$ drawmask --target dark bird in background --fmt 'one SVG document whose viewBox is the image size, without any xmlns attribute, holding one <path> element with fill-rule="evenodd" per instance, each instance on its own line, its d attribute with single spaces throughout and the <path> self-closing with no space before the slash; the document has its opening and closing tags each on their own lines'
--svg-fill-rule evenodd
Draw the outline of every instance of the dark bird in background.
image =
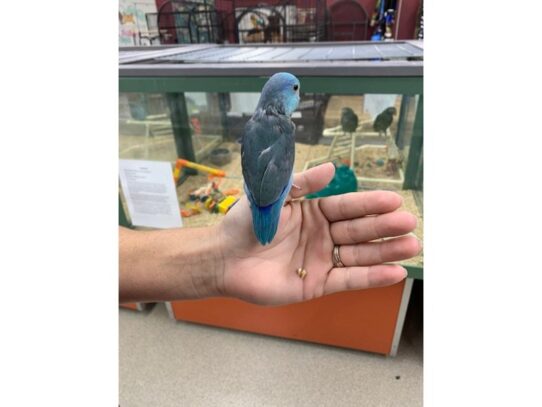
<svg viewBox="0 0 542 407">
<path fill-rule="evenodd" d="M 347 133 L 351 133 L 355 132 L 358 126 L 358 117 L 351 108 L 347 107 L 343 107 L 341 111 L 341 124 L 343 132 Z"/>
<path fill-rule="evenodd" d="M 393 116 L 397 114 L 397 111 L 395 107 L 389 107 L 379 114 L 378 114 L 373 124 L 373 129 L 379 133 L 379 136 L 383 135 L 386 136 L 387 130 L 391 125 L 393 121 Z"/>
</svg>

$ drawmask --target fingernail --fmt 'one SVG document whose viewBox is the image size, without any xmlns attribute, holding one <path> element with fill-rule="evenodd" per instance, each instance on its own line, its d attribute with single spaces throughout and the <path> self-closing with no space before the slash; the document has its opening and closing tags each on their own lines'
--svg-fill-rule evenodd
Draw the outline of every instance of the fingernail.
<svg viewBox="0 0 542 407">
<path fill-rule="evenodd" d="M 404 279 L 408 277 L 408 270 L 407 272 L 406 268 L 402 267 L 402 268 L 404 272 L 403 280 Z"/>
</svg>

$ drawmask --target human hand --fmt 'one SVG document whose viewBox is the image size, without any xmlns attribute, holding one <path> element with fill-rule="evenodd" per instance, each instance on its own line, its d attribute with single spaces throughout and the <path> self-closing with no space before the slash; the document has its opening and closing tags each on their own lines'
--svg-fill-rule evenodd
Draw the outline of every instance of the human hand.
<svg viewBox="0 0 542 407">
<path fill-rule="evenodd" d="M 415 236 L 403 236 L 416 228 L 416 218 L 408 212 L 396 211 L 402 205 L 402 198 L 397 193 L 386 191 L 359 192 L 308 200 L 298 200 L 304 195 L 318 191 L 327 185 L 334 176 L 334 165 L 327 163 L 294 176 L 294 181 L 301 189 L 292 188 L 289 200 L 282 210 L 278 230 L 272 242 L 265 246 L 259 244 L 252 229 L 252 219 L 248 201 L 245 196 L 230 210 L 218 228 L 223 260 L 222 276 L 218 276 L 219 291 L 225 295 L 264 305 L 277 305 L 303 301 L 340 291 L 362 289 L 392 285 L 406 278 L 406 270 L 398 265 L 385 263 L 407 259 L 416 255 L 422 249 Z M 332 254 L 335 245 L 339 245 L 340 258 L 345 267 L 333 267 Z M 299 267 L 307 271 L 306 277 L 302 280 L 296 272 Z"/>
</svg>

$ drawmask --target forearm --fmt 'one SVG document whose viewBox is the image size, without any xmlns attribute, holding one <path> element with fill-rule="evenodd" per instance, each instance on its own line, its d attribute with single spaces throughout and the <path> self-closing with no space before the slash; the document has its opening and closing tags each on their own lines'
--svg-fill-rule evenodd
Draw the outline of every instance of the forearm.
<svg viewBox="0 0 542 407">
<path fill-rule="evenodd" d="M 223 263 L 218 233 L 215 227 L 164 230 L 156 231 L 134 231 L 120 227 L 119 232 L 119 295 L 121 303 L 127 302 L 164 301 L 202 298 L 221 295 L 223 283 Z"/>
</svg>

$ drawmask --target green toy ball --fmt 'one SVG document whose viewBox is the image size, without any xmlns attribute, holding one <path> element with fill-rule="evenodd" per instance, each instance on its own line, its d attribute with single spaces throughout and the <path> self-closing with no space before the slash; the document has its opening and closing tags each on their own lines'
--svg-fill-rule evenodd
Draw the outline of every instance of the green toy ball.
<svg viewBox="0 0 542 407">
<path fill-rule="evenodd" d="M 378 159 L 375 161 L 376 165 L 380 167 L 384 165 L 385 163 L 384 159 L 380 158 L 381 159 Z"/>
<path fill-rule="evenodd" d="M 355 174 L 348 166 L 342 165 L 339 166 L 335 165 L 336 169 L 334 178 L 331 181 L 325 188 L 318 192 L 313 194 L 308 194 L 305 198 L 312 199 L 310 198 L 324 197 L 333 195 L 337 195 L 349 192 L 353 192 L 357 191 L 357 179 Z"/>
</svg>

